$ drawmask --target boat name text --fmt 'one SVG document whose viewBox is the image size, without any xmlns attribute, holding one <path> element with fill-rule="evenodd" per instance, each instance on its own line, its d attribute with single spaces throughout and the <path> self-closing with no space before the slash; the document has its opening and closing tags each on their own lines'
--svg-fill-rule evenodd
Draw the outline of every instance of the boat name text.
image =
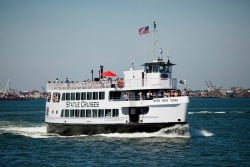
<svg viewBox="0 0 250 167">
<path fill-rule="evenodd" d="M 158 97 L 157 99 L 153 99 L 153 102 L 178 102 L 178 99 L 176 98 L 165 99 L 167 98 L 159 99 Z"/>
<path fill-rule="evenodd" d="M 75 102 L 68 102 L 70 101 L 66 102 L 66 108 L 71 108 L 72 107 L 76 108 L 85 107 L 99 107 L 99 102 L 97 101 L 85 102 L 87 101 Z"/>
</svg>

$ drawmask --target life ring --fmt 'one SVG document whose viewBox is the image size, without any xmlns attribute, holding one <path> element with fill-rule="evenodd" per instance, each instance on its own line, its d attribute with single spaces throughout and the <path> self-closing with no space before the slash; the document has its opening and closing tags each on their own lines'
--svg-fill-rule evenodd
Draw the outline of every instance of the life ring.
<svg viewBox="0 0 250 167">
<path fill-rule="evenodd" d="M 119 88 L 123 88 L 124 86 L 124 81 L 123 80 L 119 80 L 117 81 L 117 85 Z"/>
</svg>

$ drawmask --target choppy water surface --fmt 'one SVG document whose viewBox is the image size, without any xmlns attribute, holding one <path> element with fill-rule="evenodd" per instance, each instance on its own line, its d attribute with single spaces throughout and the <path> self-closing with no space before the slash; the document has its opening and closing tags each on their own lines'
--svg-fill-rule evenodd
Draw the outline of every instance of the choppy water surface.
<svg viewBox="0 0 250 167">
<path fill-rule="evenodd" d="M 214 166 L 250 166 L 250 146 L 250 99 L 191 99 L 188 111 L 188 119 L 189 125 L 183 128 L 189 128 L 189 132 L 180 135 L 174 130 L 170 128 L 166 128 L 154 133 L 128 133 L 122 134 L 118 133 L 106 134 L 101 134 L 93 136 L 80 136 L 64 137 L 53 134 L 46 134 L 46 125 L 43 123 L 44 117 L 45 100 L 17 101 L 0 101 L 0 166 L 113 166 Z"/>
</svg>

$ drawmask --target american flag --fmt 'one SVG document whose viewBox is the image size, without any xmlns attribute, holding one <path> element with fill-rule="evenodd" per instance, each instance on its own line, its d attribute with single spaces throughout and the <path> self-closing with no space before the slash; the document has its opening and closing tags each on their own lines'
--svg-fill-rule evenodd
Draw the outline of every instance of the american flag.
<svg viewBox="0 0 250 167">
<path fill-rule="evenodd" d="M 142 27 L 137 31 L 139 31 L 139 35 L 141 35 L 149 33 L 149 26 L 144 26 L 146 27 Z"/>
</svg>

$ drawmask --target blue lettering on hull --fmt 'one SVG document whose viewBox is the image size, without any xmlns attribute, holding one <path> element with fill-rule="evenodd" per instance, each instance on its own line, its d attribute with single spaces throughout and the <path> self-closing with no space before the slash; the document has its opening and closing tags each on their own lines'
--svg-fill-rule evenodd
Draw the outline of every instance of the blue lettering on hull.
<svg viewBox="0 0 250 167">
<path fill-rule="evenodd" d="M 87 101 L 75 102 L 68 102 L 70 101 L 66 102 L 66 108 L 82 108 L 97 107 L 95 108 L 99 107 L 99 102 L 97 101 L 85 102 Z"/>
</svg>

